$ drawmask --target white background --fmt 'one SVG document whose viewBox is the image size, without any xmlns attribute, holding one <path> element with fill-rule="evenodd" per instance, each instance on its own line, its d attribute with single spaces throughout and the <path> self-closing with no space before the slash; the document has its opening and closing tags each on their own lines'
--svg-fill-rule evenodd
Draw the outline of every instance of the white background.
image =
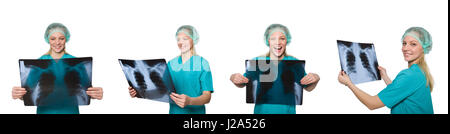
<svg viewBox="0 0 450 134">
<path fill-rule="evenodd" d="M 135 1 L 131 0 L 121 1 L 104 0 L 106 1 L 79 0 L 75 1 L 47 0 L 14 1 L 0 1 L 0 55 L 2 59 L 0 71 L 0 113 L 36 113 L 36 107 L 25 107 L 22 100 L 13 100 L 11 96 L 12 86 L 20 86 L 18 59 L 27 58 L 37 58 L 49 50 L 49 45 L 44 42 L 44 30 L 50 23 L 57 22 L 65 24 L 73 35 L 66 45 L 68 53 L 78 57 L 92 56 L 94 60 L 93 69 L 93 85 L 103 87 L 104 91 L 104 100 L 92 100 L 91 105 L 80 107 L 80 113 L 117 113 L 121 114 L 136 113 L 168 113 L 169 104 L 141 99 L 130 99 L 127 89 L 128 85 L 118 62 L 118 58 L 140 59 L 163 58 L 170 60 L 179 54 L 174 35 L 179 26 L 187 24 L 196 27 L 200 35 L 200 42 L 195 46 L 198 53 L 209 61 L 213 76 L 214 91 L 210 104 L 206 105 L 207 113 L 239 113 L 252 114 L 254 105 L 245 103 L 245 88 L 237 88 L 228 80 L 231 74 L 244 72 L 244 60 L 269 52 L 262 39 L 266 27 L 273 23 L 279 23 L 287 26 L 292 34 L 292 43 L 286 48 L 289 54 L 306 61 L 306 71 L 320 74 L 321 80 L 314 91 L 305 93 L 303 106 L 297 106 L 297 114 L 338 113 L 391 113 L 386 107 L 371 111 L 366 108 L 353 94 L 349 89 L 338 83 L 337 76 L 340 69 L 336 39 L 374 43 L 379 64 L 387 69 L 388 75 L 393 79 L 402 69 L 406 69 L 407 65 L 401 53 L 401 36 L 406 29 L 413 26 L 421 26 L 428 30 L 433 38 L 433 50 L 425 57 L 435 80 L 435 86 L 432 96 L 435 113 L 448 114 L 448 0 L 378 0 L 370 1 L 328 0 L 300 1 L 270 0 L 246 1 L 238 0 L 216 1 Z M 371 95 L 375 95 L 385 87 L 384 81 L 376 81 L 357 85 Z"/>
</svg>

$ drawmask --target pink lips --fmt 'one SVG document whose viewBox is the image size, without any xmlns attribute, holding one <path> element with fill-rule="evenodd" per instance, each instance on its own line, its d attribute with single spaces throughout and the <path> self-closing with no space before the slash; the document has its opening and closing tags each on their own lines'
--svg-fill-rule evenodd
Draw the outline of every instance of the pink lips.
<svg viewBox="0 0 450 134">
<path fill-rule="evenodd" d="M 403 56 L 406 58 L 410 57 L 411 55 L 412 54 L 404 53 L 403 52 Z"/>
<path fill-rule="evenodd" d="M 281 50 L 276 50 L 277 53 L 281 53 Z"/>
</svg>

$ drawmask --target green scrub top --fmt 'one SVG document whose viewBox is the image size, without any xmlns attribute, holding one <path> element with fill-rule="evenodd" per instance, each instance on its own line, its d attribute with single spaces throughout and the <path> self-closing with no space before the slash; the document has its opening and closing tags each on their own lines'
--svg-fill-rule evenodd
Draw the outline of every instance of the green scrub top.
<svg viewBox="0 0 450 134">
<path fill-rule="evenodd" d="M 401 71 L 396 77 L 391 84 L 390 84 L 378 94 L 378 96 L 385 106 L 391 109 L 391 114 L 433 114 L 433 108 L 430 89 L 427 85 L 427 81 L 424 73 L 417 64 L 414 64 L 409 68 Z"/>
<path fill-rule="evenodd" d="M 296 114 L 296 105 L 274 104 L 255 104 L 254 110 L 254 114 Z M 271 58 L 269 57 L 256 57 L 251 60 L 268 60 Z M 286 56 L 281 60 L 298 60 L 297 58 L 290 56 Z M 274 84 L 274 87 L 270 89 L 277 88 L 282 85 L 279 84 Z M 244 73 L 244 76 L 247 77 L 248 73 Z M 306 71 L 303 74 L 305 75 L 302 77 L 306 76 Z M 302 85 L 303 87 L 307 87 L 307 85 Z M 276 81 L 275 81 L 274 83 L 280 83 Z"/>
<path fill-rule="evenodd" d="M 181 56 L 178 56 L 168 62 L 169 71 L 177 94 L 184 94 L 190 97 L 197 97 L 202 95 L 203 91 L 209 91 L 213 92 L 213 86 L 212 75 L 210 69 L 209 64 L 207 60 L 200 56 L 194 55 L 187 61 L 183 65 Z M 169 114 L 206 114 L 205 105 L 189 105 L 182 108 L 174 103 L 170 103 L 170 107 Z"/>
<path fill-rule="evenodd" d="M 47 106 L 37 106 L 37 114 L 79 114 L 79 109 L 75 98 L 60 98 L 57 96 L 49 96 L 48 99 L 52 100 L 50 99 L 60 100 L 51 105 Z M 55 87 L 62 87 L 64 84 L 64 80 L 62 79 L 57 79 L 55 82 Z M 65 65 L 60 62 L 55 63 L 51 66 L 58 66 L 54 68 L 59 68 L 64 66 Z M 76 58 L 73 56 L 68 54 L 64 54 L 61 58 L 61 59 L 70 58 Z M 49 55 L 44 55 L 39 58 L 40 59 L 54 59 Z M 54 74 L 58 75 L 63 75 L 63 72 L 59 72 L 62 70 L 56 70 L 56 69 L 52 71 L 58 72 Z M 60 88 L 55 88 L 54 92 L 59 92 L 64 91 L 66 90 L 57 90 Z M 51 62 L 55 62 L 54 60 Z M 64 77 L 60 77 L 58 78 L 62 78 Z"/>
</svg>

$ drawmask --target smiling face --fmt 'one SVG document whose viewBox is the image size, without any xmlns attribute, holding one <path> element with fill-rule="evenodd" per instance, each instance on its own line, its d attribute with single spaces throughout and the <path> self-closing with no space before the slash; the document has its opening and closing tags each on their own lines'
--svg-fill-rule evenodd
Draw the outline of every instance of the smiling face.
<svg viewBox="0 0 450 134">
<path fill-rule="evenodd" d="M 193 45 L 193 41 L 188 35 L 183 32 L 180 32 L 177 36 L 177 40 L 178 48 L 180 49 L 181 53 L 191 52 L 189 51 L 192 49 Z"/>
<path fill-rule="evenodd" d="M 50 35 L 49 39 L 49 43 L 51 48 L 51 51 L 55 53 L 59 53 L 63 52 L 65 48 L 66 38 L 63 34 L 59 32 L 56 32 L 51 35 Z"/>
<path fill-rule="evenodd" d="M 274 32 L 269 38 L 269 42 L 270 54 L 278 58 L 282 58 L 284 56 L 286 48 L 287 40 L 285 35 L 281 32 Z"/>
<path fill-rule="evenodd" d="M 405 36 L 405 38 L 403 40 L 402 46 L 402 50 L 404 58 L 404 60 L 410 63 L 412 63 L 416 61 L 422 56 L 424 55 L 424 51 L 420 42 L 416 40 L 416 39 L 411 36 Z"/>
</svg>

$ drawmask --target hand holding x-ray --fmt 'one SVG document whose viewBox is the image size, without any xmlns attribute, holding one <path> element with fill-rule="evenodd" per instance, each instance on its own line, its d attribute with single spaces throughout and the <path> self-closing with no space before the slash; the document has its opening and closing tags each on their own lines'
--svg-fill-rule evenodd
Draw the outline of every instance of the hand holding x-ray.
<svg viewBox="0 0 450 134">
<path fill-rule="evenodd" d="M 87 89 L 86 94 L 90 96 L 94 99 L 96 99 L 101 100 L 103 97 L 103 89 L 100 87 L 91 87 Z"/>
<path fill-rule="evenodd" d="M 387 74 L 387 73 L 386 69 L 381 66 L 378 66 L 378 71 L 379 69 L 381 79 L 383 79 L 386 85 L 390 85 L 388 84 L 392 83 L 392 81 Z"/>
<path fill-rule="evenodd" d="M 250 80 L 241 74 L 237 73 L 236 73 L 232 75 L 231 75 L 230 79 L 232 82 L 233 83 L 238 86 L 244 84 L 248 83 L 249 81 Z"/>
<path fill-rule="evenodd" d="M 353 84 L 350 78 L 346 73 L 345 71 L 340 71 L 338 77 L 338 81 L 342 84 L 346 86 L 348 86 L 352 84 Z"/>
<path fill-rule="evenodd" d="M 131 87 L 128 88 L 128 89 L 131 97 L 134 98 L 135 98 L 137 94 L 136 90 Z"/>
<path fill-rule="evenodd" d="M 15 99 L 23 99 L 23 97 L 27 92 L 25 88 L 19 87 L 13 87 L 12 92 L 12 98 Z"/>
<path fill-rule="evenodd" d="M 303 85 L 308 85 L 319 81 L 320 79 L 320 77 L 316 74 L 312 73 L 308 73 L 306 76 L 301 79 L 300 83 Z"/>
<path fill-rule="evenodd" d="M 378 63 L 375 52 L 374 44 L 370 43 L 362 43 L 337 40 L 337 44 L 341 66 L 341 70 L 345 71 L 346 75 L 348 75 L 354 84 L 356 84 L 373 81 L 381 80 L 379 70 L 377 69 Z"/>
</svg>

